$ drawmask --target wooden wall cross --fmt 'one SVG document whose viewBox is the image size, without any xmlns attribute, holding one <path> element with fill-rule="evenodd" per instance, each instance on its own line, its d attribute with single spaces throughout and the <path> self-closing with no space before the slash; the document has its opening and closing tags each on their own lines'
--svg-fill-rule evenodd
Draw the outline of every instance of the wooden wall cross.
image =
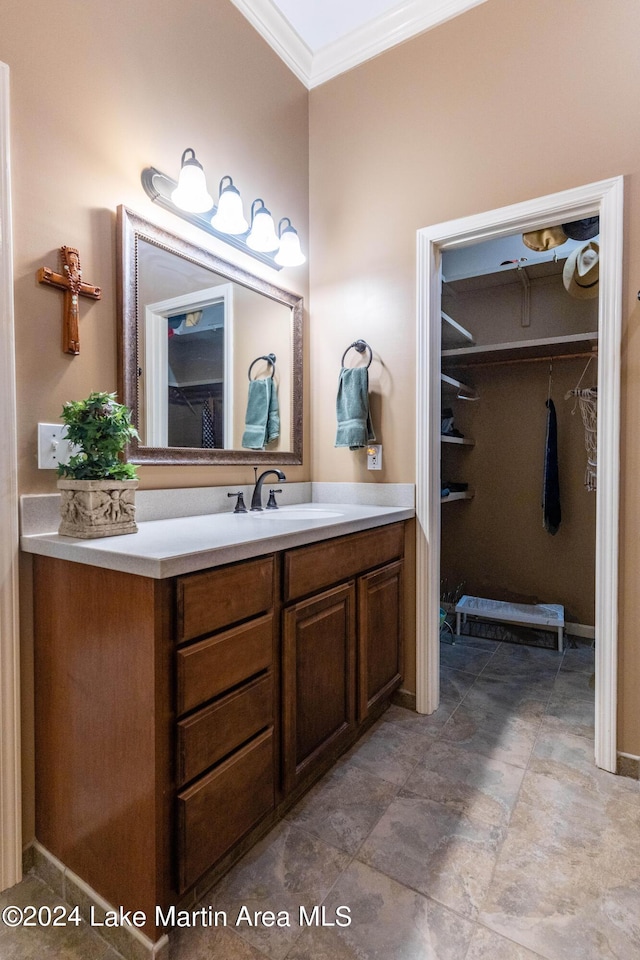
<svg viewBox="0 0 640 960">
<path fill-rule="evenodd" d="M 38 270 L 37 275 L 38 282 L 48 284 L 64 290 L 63 319 L 63 351 L 73 355 L 79 354 L 78 301 L 80 295 L 99 300 L 103 296 L 100 288 L 82 281 L 82 274 L 78 249 L 62 246 L 60 250 L 61 274 L 56 273 L 48 267 L 43 267 Z"/>
</svg>

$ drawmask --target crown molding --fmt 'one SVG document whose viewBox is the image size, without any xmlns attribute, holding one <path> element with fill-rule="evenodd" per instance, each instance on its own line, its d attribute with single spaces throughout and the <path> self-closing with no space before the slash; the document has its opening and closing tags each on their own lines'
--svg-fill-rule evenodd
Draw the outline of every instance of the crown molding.
<svg viewBox="0 0 640 960">
<path fill-rule="evenodd" d="M 484 0 L 405 0 L 405 2 L 321 49 L 313 56 L 310 87 L 315 87 L 396 45 L 451 19 L 486 1 Z"/>
<path fill-rule="evenodd" d="M 408 0 L 341 38 L 323 47 L 314 54 L 271 0 L 230 0 L 303 83 L 310 89 L 321 84 L 396 45 L 453 18 L 487 0 Z"/>
<path fill-rule="evenodd" d="M 270 0 L 230 0 L 308 89 L 311 85 L 312 65 L 313 56 L 310 49 L 277 8 Z"/>
</svg>

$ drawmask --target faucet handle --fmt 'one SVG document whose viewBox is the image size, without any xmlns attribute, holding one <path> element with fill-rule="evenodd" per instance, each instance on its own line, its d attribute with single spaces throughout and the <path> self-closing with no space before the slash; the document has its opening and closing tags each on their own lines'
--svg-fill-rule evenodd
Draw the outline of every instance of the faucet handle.
<svg viewBox="0 0 640 960">
<path fill-rule="evenodd" d="M 281 493 L 283 489 L 269 489 L 269 499 L 267 504 L 266 509 L 279 509 L 278 505 L 275 498 L 275 493 Z"/>
<path fill-rule="evenodd" d="M 243 491 L 238 491 L 236 492 L 230 492 L 226 495 L 229 497 L 237 497 L 237 501 L 233 513 L 244 513 L 248 512 L 244 502 L 244 498 Z"/>
</svg>

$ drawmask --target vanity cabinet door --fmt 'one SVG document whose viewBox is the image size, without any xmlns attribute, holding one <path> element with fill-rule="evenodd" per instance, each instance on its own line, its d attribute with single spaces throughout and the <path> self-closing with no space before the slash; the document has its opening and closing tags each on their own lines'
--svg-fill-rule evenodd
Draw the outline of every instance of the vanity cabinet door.
<svg viewBox="0 0 640 960">
<path fill-rule="evenodd" d="M 284 790 L 288 793 L 328 757 L 338 754 L 355 731 L 355 584 L 350 582 L 287 608 L 283 615 L 283 732 Z"/>
<path fill-rule="evenodd" d="M 401 681 L 403 629 L 403 561 L 400 560 L 358 578 L 358 720 L 363 721 L 379 702 L 388 700 Z"/>
</svg>

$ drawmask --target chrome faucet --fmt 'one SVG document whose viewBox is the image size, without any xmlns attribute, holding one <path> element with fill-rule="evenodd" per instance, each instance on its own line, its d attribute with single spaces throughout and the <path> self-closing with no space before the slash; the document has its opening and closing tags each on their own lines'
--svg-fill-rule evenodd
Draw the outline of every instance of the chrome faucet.
<svg viewBox="0 0 640 960">
<path fill-rule="evenodd" d="M 262 511 L 262 488 L 265 478 L 272 474 L 277 476 L 281 482 L 286 482 L 286 475 L 280 469 L 269 469 L 261 473 L 256 479 L 255 485 L 252 496 L 251 505 L 251 511 Z"/>
</svg>

